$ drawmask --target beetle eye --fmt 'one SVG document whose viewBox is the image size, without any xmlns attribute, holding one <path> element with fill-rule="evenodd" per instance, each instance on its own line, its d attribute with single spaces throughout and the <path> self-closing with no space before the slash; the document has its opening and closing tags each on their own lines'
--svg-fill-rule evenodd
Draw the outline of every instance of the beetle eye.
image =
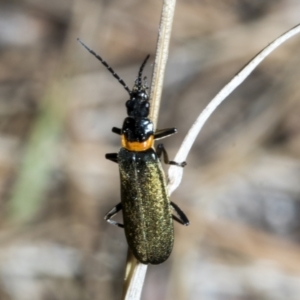
<svg viewBox="0 0 300 300">
<path fill-rule="evenodd" d="M 129 100 L 126 102 L 126 107 L 130 109 L 132 109 L 134 105 L 133 101 Z"/>
</svg>

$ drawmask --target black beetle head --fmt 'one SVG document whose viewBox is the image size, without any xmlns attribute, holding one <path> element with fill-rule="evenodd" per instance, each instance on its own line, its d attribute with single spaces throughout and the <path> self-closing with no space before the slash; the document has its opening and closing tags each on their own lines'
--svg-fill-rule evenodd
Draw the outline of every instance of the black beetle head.
<svg viewBox="0 0 300 300">
<path fill-rule="evenodd" d="M 149 114 L 150 105 L 149 101 L 149 97 L 146 88 L 140 89 L 136 89 L 134 88 L 131 93 L 131 99 L 126 102 L 127 112 L 128 116 L 133 117 L 147 117 Z"/>
<path fill-rule="evenodd" d="M 149 102 L 148 88 L 146 80 L 146 78 L 144 78 L 144 82 L 142 82 L 142 75 L 143 69 L 149 57 L 149 55 L 148 55 L 142 64 L 139 71 L 138 77 L 135 82 L 135 84 L 130 94 L 130 99 L 126 102 L 127 112 L 128 116 L 133 117 L 147 117 L 149 114 L 150 103 Z"/>
</svg>

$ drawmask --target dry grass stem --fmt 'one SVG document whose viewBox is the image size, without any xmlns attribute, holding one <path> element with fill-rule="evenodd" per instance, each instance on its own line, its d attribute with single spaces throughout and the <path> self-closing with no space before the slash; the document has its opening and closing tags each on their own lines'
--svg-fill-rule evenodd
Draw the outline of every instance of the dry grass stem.
<svg viewBox="0 0 300 300">
<path fill-rule="evenodd" d="M 169 44 L 173 20 L 174 12 L 176 4 L 176 0 L 165 0 L 163 4 L 160 24 L 158 34 L 157 46 L 152 79 L 150 96 L 151 108 L 150 117 L 156 127 L 158 116 L 163 85 L 164 75 L 166 67 L 168 55 L 169 48 Z"/>
<path fill-rule="evenodd" d="M 130 250 L 128 250 L 126 269 L 125 273 L 124 284 L 123 299 L 140 299 L 145 277 L 147 270 L 147 265 L 143 264 L 136 260 L 136 258 L 135 258 Z"/>
<path fill-rule="evenodd" d="M 163 83 L 164 75 L 168 56 L 169 44 L 170 39 L 176 0 L 165 0 L 163 4 L 158 36 L 157 46 L 152 79 L 150 99 L 151 106 L 150 117 L 156 127 L 158 116 Z M 124 283 L 123 299 L 128 300 L 136 300 L 140 299 L 144 281 L 147 270 L 147 265 L 142 264 L 136 260 L 134 256 L 129 251 L 127 259 L 126 272 Z"/>
<path fill-rule="evenodd" d="M 211 115 L 222 102 L 226 99 L 228 95 L 238 87 L 250 74 L 266 57 L 287 40 L 300 32 L 300 25 L 297 25 L 276 39 L 255 56 L 223 89 L 212 99 L 196 120 L 187 134 L 175 158 L 175 161 L 185 161 L 190 150 L 200 131 L 203 127 L 206 122 Z M 168 173 L 169 183 L 169 193 L 171 194 L 179 185 L 181 181 L 183 173 L 183 169 L 175 166 L 170 166 Z"/>
</svg>

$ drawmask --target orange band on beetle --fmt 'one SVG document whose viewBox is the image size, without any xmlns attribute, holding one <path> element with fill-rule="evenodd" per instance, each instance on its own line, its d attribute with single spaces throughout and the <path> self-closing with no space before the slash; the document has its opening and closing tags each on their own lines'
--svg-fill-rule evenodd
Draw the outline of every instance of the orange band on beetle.
<svg viewBox="0 0 300 300">
<path fill-rule="evenodd" d="M 152 134 L 146 141 L 140 142 L 129 142 L 124 135 L 122 135 L 121 140 L 122 147 L 125 148 L 130 151 L 134 151 L 138 152 L 147 150 L 148 149 L 152 148 L 154 139 L 154 137 Z"/>
</svg>

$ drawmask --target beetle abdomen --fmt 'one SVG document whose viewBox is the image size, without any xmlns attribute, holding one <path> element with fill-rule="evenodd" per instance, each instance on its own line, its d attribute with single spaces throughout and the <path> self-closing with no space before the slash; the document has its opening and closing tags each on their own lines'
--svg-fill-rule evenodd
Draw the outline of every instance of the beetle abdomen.
<svg viewBox="0 0 300 300">
<path fill-rule="evenodd" d="M 146 264 L 158 264 L 164 262 L 169 256 L 173 247 L 174 238 L 172 217 L 169 199 L 167 195 L 165 179 L 163 171 L 159 160 L 154 150 L 150 149 L 142 152 L 134 152 L 121 148 L 118 157 L 121 181 L 121 199 L 122 203 L 125 232 L 128 244 L 132 252 L 139 261 Z"/>
</svg>

